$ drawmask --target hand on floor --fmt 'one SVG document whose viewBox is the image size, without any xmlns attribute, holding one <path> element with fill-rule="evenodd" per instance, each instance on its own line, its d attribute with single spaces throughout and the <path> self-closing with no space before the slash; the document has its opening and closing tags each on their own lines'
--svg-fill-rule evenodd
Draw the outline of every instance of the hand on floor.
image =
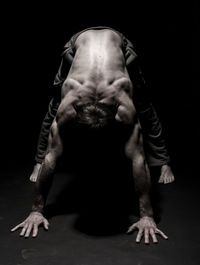
<svg viewBox="0 0 200 265">
<path fill-rule="evenodd" d="M 168 238 L 162 231 L 158 229 L 153 219 L 153 218 L 145 216 L 146 217 L 141 218 L 138 222 L 135 223 L 131 226 L 129 228 L 127 232 L 127 233 L 131 233 L 132 232 L 136 229 L 140 230 L 139 231 L 136 238 L 136 242 L 138 243 L 140 242 L 143 235 L 144 235 L 145 239 L 145 244 L 149 244 L 149 236 L 150 234 L 153 240 L 153 243 L 158 243 L 158 241 L 156 235 L 157 234 L 161 235 L 164 239 L 168 239 Z"/>
<path fill-rule="evenodd" d="M 23 237 L 28 238 L 32 230 L 33 230 L 32 237 L 36 237 L 38 233 L 38 228 L 40 224 L 43 224 L 45 229 L 48 230 L 48 228 L 49 224 L 47 220 L 41 213 L 37 212 L 31 212 L 27 219 L 23 222 L 11 229 L 12 232 L 16 231 L 17 229 L 22 228 L 22 230 L 20 234 L 20 236 L 25 236 Z"/>
</svg>

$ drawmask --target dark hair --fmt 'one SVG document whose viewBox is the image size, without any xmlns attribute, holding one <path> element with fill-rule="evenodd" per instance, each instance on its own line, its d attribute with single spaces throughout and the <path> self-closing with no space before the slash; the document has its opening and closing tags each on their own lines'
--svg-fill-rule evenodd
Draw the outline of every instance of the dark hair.
<svg viewBox="0 0 200 265">
<path fill-rule="evenodd" d="M 77 113 L 77 118 L 76 116 L 75 123 L 78 125 L 82 125 L 83 127 L 87 127 L 91 129 L 100 129 L 105 127 L 109 124 L 114 122 L 115 121 L 115 117 L 117 110 L 117 105 L 110 105 L 103 103 L 95 102 L 97 103 L 89 103 L 78 106 L 74 106 Z"/>
</svg>

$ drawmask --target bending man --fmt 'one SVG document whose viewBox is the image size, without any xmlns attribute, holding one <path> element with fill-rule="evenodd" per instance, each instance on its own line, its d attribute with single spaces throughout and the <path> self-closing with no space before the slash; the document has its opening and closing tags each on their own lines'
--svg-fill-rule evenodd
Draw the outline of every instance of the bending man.
<svg viewBox="0 0 200 265">
<path fill-rule="evenodd" d="M 136 241 L 140 242 L 143 233 L 145 237 L 145 243 L 149 243 L 150 234 L 155 244 L 157 242 L 156 233 L 167 239 L 166 235 L 158 229 L 154 221 L 152 208 L 149 194 L 150 188 L 150 175 L 143 148 L 143 141 L 141 132 L 141 128 L 136 116 L 136 111 L 133 102 L 133 85 L 130 79 L 126 66 L 123 50 L 123 40 L 120 34 L 113 30 L 104 28 L 106 29 L 92 29 L 82 32 L 77 38 L 74 45 L 75 55 L 71 67 L 67 76 L 62 85 L 61 94 L 61 101 L 51 127 L 48 142 L 48 147 L 37 178 L 36 185 L 36 193 L 32 207 L 32 211 L 26 220 L 12 229 L 12 232 L 22 227 L 21 236 L 28 237 L 33 230 L 33 238 L 38 234 L 38 225 L 43 224 L 48 230 L 48 222 L 43 215 L 43 212 L 57 162 L 63 151 L 63 146 L 62 131 L 68 124 L 79 123 L 83 124 L 91 129 L 101 129 L 111 122 L 122 123 L 127 124 L 132 126 L 132 133 L 128 141 L 125 146 L 125 153 L 128 158 L 132 160 L 132 167 L 136 190 L 139 196 L 140 220 L 129 228 L 128 232 L 139 229 Z"/>
<path fill-rule="evenodd" d="M 145 152 L 148 164 L 151 167 L 161 167 L 161 174 L 159 180 L 160 183 L 170 183 L 174 181 L 174 176 L 169 165 L 170 161 L 162 131 L 161 125 L 150 99 L 149 92 L 142 74 L 138 61 L 138 57 L 131 42 L 120 33 L 113 29 L 105 27 L 92 27 L 84 30 L 74 35 L 65 46 L 60 67 L 54 81 L 54 92 L 55 94 L 49 105 L 49 109 L 44 119 L 39 138 L 35 159 L 36 163 L 30 178 L 31 181 L 35 182 L 42 164 L 47 148 L 48 137 L 50 128 L 54 119 L 61 100 L 61 95 L 60 95 L 62 86 L 67 77 L 76 52 L 75 44 L 78 36 L 90 29 L 98 31 L 98 30 L 105 29 L 111 30 L 117 33 L 121 37 L 122 43 L 122 51 L 127 69 L 134 88 L 134 102 L 139 118 L 143 131 Z"/>
</svg>

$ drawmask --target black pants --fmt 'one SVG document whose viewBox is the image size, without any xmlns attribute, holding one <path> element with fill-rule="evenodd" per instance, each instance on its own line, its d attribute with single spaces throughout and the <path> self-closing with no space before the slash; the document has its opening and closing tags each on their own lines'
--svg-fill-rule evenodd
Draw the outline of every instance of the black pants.
<svg viewBox="0 0 200 265">
<path fill-rule="evenodd" d="M 74 44 L 78 36 L 83 32 L 90 29 L 95 29 L 95 30 L 107 28 L 118 33 L 122 39 L 123 45 L 123 51 L 129 75 L 134 87 L 133 99 L 142 128 L 144 143 L 144 147 L 148 164 L 150 166 L 161 166 L 164 164 L 168 164 L 170 160 L 162 130 L 162 127 L 158 117 L 156 111 L 151 102 L 149 92 L 139 64 L 139 60 L 137 55 L 131 42 L 116 30 L 106 27 L 92 27 L 84 30 L 74 35 L 64 47 L 64 50 L 62 54 L 61 63 L 57 73 L 53 84 L 55 95 L 50 102 L 47 114 L 46 115 L 42 124 L 36 152 L 35 161 L 42 164 L 47 148 L 49 131 L 54 118 L 60 103 L 60 94 L 62 85 L 66 78 L 75 54 Z"/>
</svg>

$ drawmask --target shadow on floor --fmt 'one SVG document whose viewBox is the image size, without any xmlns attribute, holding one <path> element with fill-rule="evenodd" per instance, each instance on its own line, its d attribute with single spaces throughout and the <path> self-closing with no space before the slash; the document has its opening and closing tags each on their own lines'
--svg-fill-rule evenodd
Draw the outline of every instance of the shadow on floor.
<svg viewBox="0 0 200 265">
<path fill-rule="evenodd" d="M 101 168 L 96 169 L 97 165 L 94 163 L 88 168 L 84 162 L 84 167 L 81 165 L 81 173 L 78 169 L 74 172 L 57 172 L 54 183 L 48 199 L 47 205 L 45 209 L 45 215 L 49 218 L 59 215 L 74 213 L 78 213 L 78 217 L 74 225 L 75 228 L 83 233 L 87 234 L 103 236 L 106 235 L 111 235 L 126 232 L 128 226 L 137 221 L 139 217 L 138 197 L 135 192 L 134 188 L 134 184 L 130 162 L 126 159 L 122 160 L 120 157 L 120 164 L 112 161 L 107 162 L 102 160 Z M 161 220 L 163 199 L 159 191 L 159 187 L 157 183 L 160 171 L 155 169 L 152 172 L 152 179 L 153 183 L 152 188 L 152 201 L 155 220 L 158 224 Z"/>
</svg>

